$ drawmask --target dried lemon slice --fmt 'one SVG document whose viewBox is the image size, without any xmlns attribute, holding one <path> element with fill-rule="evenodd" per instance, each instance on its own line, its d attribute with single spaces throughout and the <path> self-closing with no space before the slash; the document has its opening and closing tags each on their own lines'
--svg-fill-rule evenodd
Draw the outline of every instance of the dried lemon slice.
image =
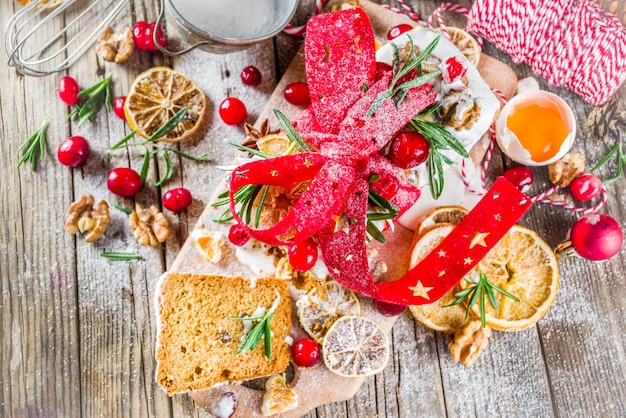
<svg viewBox="0 0 626 418">
<path fill-rule="evenodd" d="M 463 305 L 447 306 L 456 300 L 455 294 L 460 290 L 456 287 L 435 302 L 431 304 L 408 306 L 415 319 L 429 328 L 435 330 L 445 332 L 454 332 L 466 323 L 466 309 Z M 425 229 L 418 237 L 412 249 L 410 261 L 410 268 L 414 267 L 440 243 L 453 229 L 455 225 L 451 223 L 446 223 L 440 222 Z"/>
<path fill-rule="evenodd" d="M 479 46 L 477 41 L 468 33 L 461 29 L 454 27 L 447 27 L 448 33 L 450 37 L 450 40 L 463 54 L 474 66 L 477 66 L 480 60 L 481 52 L 480 46 Z M 433 31 L 441 33 L 443 32 L 441 28 L 437 28 Z"/>
<path fill-rule="evenodd" d="M 499 307 L 497 311 L 487 302 L 485 307 L 486 315 L 486 325 L 492 329 L 506 331 L 517 331 L 534 325 L 548 310 L 554 301 L 557 293 L 559 276 L 559 269 L 557 260 L 551 248 L 533 231 L 516 224 L 483 259 L 479 264 L 489 281 L 519 298 L 520 302 L 496 293 L 496 297 Z M 472 307 L 472 313 L 479 317 L 479 302 Z M 470 284 L 464 280 L 459 284 L 463 288 L 467 288 Z"/>
<path fill-rule="evenodd" d="M 332 280 L 328 280 L 323 285 L 321 292 L 318 287 L 312 288 L 307 294 L 298 300 L 297 305 L 298 318 L 301 325 L 307 334 L 317 342 L 321 344 L 328 329 L 341 317 L 348 315 L 357 316 L 361 315 L 361 305 L 355 294 L 351 291 L 341 286 L 336 282 Z"/>
<path fill-rule="evenodd" d="M 389 341 L 385 332 L 375 321 L 359 316 L 344 316 L 336 321 L 326 334 L 322 346 L 324 361 L 329 370 L 341 376 L 348 377 L 361 377 L 373 375 L 383 370 L 389 360 Z"/>
<path fill-rule="evenodd" d="M 281 413 L 295 409 L 298 405 L 298 396 L 293 390 L 287 387 L 285 379 L 280 375 L 273 375 L 266 381 L 266 391 L 263 397 L 261 411 L 265 416 L 269 416 Z"/>
<path fill-rule="evenodd" d="M 160 66 L 151 68 L 138 76 L 134 81 L 126 98 L 124 109 L 127 122 L 132 130 L 136 130 L 139 135 L 147 138 L 168 121 L 173 115 L 184 107 L 188 109 L 187 113 L 182 121 L 159 141 L 178 142 L 195 136 L 203 125 L 206 112 L 206 100 L 205 95 L 190 78 L 172 69 Z"/>
<path fill-rule="evenodd" d="M 420 223 L 416 231 L 416 234 L 421 234 L 426 229 L 438 223 L 450 223 L 455 225 L 459 224 L 462 219 L 468 212 L 468 210 L 460 206 L 443 206 L 436 209 L 427 215 L 425 217 Z"/>
</svg>

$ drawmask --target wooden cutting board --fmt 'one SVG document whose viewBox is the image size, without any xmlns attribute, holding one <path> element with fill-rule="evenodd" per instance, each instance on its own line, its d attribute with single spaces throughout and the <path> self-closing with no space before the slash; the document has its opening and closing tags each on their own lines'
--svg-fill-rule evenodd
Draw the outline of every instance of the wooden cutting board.
<svg viewBox="0 0 626 418">
<path fill-rule="evenodd" d="M 329 371 L 321 361 L 311 369 L 296 369 L 290 386 L 298 395 L 299 403 L 297 408 L 276 417 L 298 417 L 321 405 L 350 399 L 362 385 L 364 378 L 348 378 L 339 376 Z M 250 388 L 242 385 L 224 385 L 214 388 L 194 392 L 190 395 L 198 404 L 216 416 L 220 416 L 220 401 L 222 407 L 235 399 L 237 406 L 233 417 L 262 418 L 261 407 L 264 391 Z M 190 239 L 186 241 L 172 266 L 170 272 L 182 272 L 253 277 L 254 273 L 246 266 L 240 263 L 231 249 L 227 249 L 218 265 L 210 263 L 199 254 Z M 393 234 L 388 234 L 386 245 L 378 246 L 380 259 L 387 262 L 389 269 L 382 279 L 393 280 L 402 276 L 408 267 L 409 251 L 414 232 L 397 225 Z M 267 118 L 273 128 L 279 126 L 273 115 L 273 109 L 279 109 L 291 119 L 297 116 L 301 110 L 285 101 L 283 91 L 288 84 L 295 81 L 306 81 L 302 54 L 298 54 L 285 73 L 258 119 L 257 126 Z M 478 69 L 487 83 L 510 97 L 515 93 L 518 78 L 509 66 L 483 53 Z M 401 23 L 417 25 L 405 16 L 397 14 L 369 1 L 363 0 L 359 2 L 370 18 L 378 41 L 382 44 L 386 43 L 386 34 L 390 28 Z M 226 237 L 229 225 L 221 225 L 214 222 L 223 209 L 215 209 L 208 204 L 194 229 L 209 229 L 219 231 Z M 379 323 L 388 333 L 391 329 L 397 317 L 384 317 L 375 308 L 369 298 L 361 298 L 363 315 Z M 294 305 L 291 335 L 295 341 L 306 336 L 298 323 Z M 471 153 L 476 163 L 483 157 L 485 149 L 480 142 Z M 329 3 L 328 8 L 340 2 L 334 1 Z M 216 194 L 225 189 L 223 184 Z"/>
</svg>

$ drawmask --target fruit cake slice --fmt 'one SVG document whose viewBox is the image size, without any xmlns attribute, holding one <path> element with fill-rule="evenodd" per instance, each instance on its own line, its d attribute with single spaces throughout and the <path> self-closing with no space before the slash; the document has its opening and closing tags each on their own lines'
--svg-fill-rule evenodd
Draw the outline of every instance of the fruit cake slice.
<svg viewBox="0 0 626 418">
<path fill-rule="evenodd" d="M 157 363 L 156 379 L 169 395 L 191 390 L 211 387 L 221 382 L 242 381 L 282 372 L 287 368 L 290 358 L 290 348 L 287 342 L 291 325 L 291 301 L 286 281 L 274 278 L 260 278 L 253 281 L 244 278 L 180 273 L 171 273 L 162 278 L 157 289 L 156 297 L 159 319 L 156 354 Z M 271 350 L 266 347 L 265 334 L 259 338 L 256 347 L 246 352 L 240 349 L 247 335 L 251 334 L 260 320 L 240 320 L 244 317 L 263 317 L 273 310 L 269 323 L 271 332 Z"/>
</svg>

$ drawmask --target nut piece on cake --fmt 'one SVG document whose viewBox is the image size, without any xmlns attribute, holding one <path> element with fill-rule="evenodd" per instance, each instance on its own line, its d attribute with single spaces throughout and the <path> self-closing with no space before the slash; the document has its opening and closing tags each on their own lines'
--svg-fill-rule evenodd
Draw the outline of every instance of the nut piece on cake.
<svg viewBox="0 0 626 418">
<path fill-rule="evenodd" d="M 103 200 L 99 200 L 94 207 L 94 199 L 92 195 L 85 194 L 80 196 L 79 200 L 72 203 L 68 209 L 68 217 L 65 223 L 65 228 L 67 232 L 71 234 L 86 233 L 85 242 L 93 242 L 100 238 L 106 230 L 107 226 L 110 221 L 109 208 L 107 203 Z"/>
<path fill-rule="evenodd" d="M 157 290 L 156 304 L 159 326 L 156 355 L 157 365 L 156 380 L 169 395 L 194 390 L 209 388 L 221 382 L 232 381 L 242 381 L 284 372 L 290 362 L 291 350 L 286 340 L 291 327 L 291 301 L 286 280 L 272 278 L 258 278 L 252 288 L 251 281 L 243 278 L 177 273 L 172 273 L 163 277 Z M 251 315 L 260 308 L 270 309 L 277 298 L 277 292 L 280 296 L 280 300 L 270 320 L 271 342 L 271 356 L 266 360 L 264 342 L 245 353 L 236 354 L 248 332 L 242 321 L 232 319 Z"/>
</svg>

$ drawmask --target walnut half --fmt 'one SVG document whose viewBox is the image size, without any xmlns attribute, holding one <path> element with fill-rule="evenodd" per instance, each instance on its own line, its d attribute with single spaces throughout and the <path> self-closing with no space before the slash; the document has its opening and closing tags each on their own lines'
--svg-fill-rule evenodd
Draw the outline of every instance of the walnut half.
<svg viewBox="0 0 626 418">
<path fill-rule="evenodd" d="M 466 367 L 471 367 L 478 358 L 484 349 L 487 347 L 489 338 L 491 333 L 491 329 L 487 327 L 483 328 L 480 320 L 473 320 L 466 323 L 463 327 L 456 331 L 454 339 L 449 345 L 453 362 L 460 362 Z"/>
<path fill-rule="evenodd" d="M 65 228 L 68 233 L 72 234 L 83 233 L 87 233 L 85 237 L 85 242 L 93 242 L 100 238 L 105 231 L 110 220 L 109 209 L 108 204 L 103 200 L 99 200 L 94 208 L 94 199 L 92 195 L 85 194 L 80 196 L 79 200 L 72 203 L 68 209 L 68 217 L 65 223 Z"/>
<path fill-rule="evenodd" d="M 132 212 L 129 216 L 130 226 L 134 233 L 135 238 L 141 245 L 148 246 L 154 246 L 165 241 L 169 235 L 169 223 L 165 215 L 161 212 L 153 205 L 148 209 L 138 208 L 137 212 Z"/>
<path fill-rule="evenodd" d="M 134 40 L 131 27 L 124 27 L 121 32 L 115 32 L 111 27 L 107 27 L 97 41 L 96 48 L 96 53 L 101 56 L 104 60 L 119 63 L 126 61 L 132 54 L 134 50 Z"/>
<path fill-rule="evenodd" d="M 552 183 L 561 187 L 566 187 L 581 173 L 585 170 L 585 156 L 578 152 L 571 152 L 566 154 L 563 158 L 548 166 L 548 170 L 549 178 Z"/>
</svg>

